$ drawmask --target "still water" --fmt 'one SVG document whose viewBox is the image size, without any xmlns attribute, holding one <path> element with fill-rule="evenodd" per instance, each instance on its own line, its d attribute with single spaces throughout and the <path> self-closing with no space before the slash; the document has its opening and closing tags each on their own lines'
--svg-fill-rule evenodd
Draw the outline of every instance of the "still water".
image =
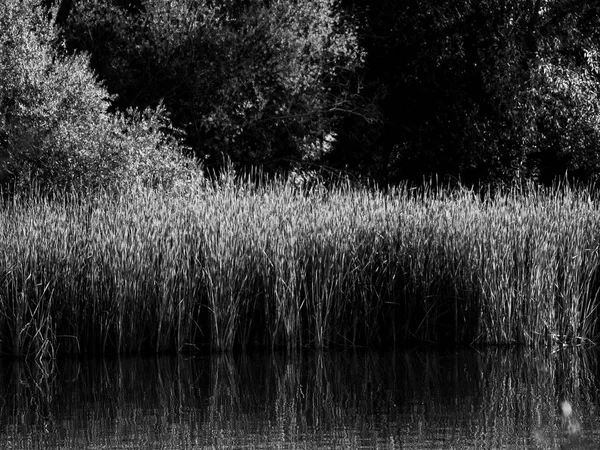
<svg viewBox="0 0 600 450">
<path fill-rule="evenodd" d="M 519 350 L 458 351 L 449 353 L 427 350 L 387 353 L 349 351 L 341 353 L 305 352 L 292 358 L 283 354 L 219 355 L 191 358 L 140 358 L 104 360 L 60 361 L 40 365 L 0 361 L 0 448 L 7 449 L 393 449 L 600 449 L 600 414 L 598 396 L 598 358 L 596 350 L 564 349 L 543 354 Z M 566 398 L 573 412 L 566 418 L 559 406 Z"/>
</svg>

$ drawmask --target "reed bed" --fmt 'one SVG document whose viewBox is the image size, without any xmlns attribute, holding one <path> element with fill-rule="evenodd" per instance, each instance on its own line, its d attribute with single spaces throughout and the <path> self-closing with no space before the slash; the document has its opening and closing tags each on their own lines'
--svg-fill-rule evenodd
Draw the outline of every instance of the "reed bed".
<svg viewBox="0 0 600 450">
<path fill-rule="evenodd" d="M 66 194 L 53 198 L 33 194 L 5 200 L 0 209 L 0 352 L 44 358 L 60 353 L 142 353 L 181 352 L 202 347 L 220 351 L 258 347 L 308 347 L 401 345 L 410 341 L 452 343 L 544 346 L 593 342 L 598 336 L 598 316 L 600 209 L 587 190 L 572 188 L 513 190 L 483 198 L 472 190 L 413 190 L 403 187 L 386 191 L 350 187 L 316 188 L 307 193 L 284 181 L 262 184 L 232 180 L 180 194 L 141 189 L 123 195 L 103 194 L 92 196 Z"/>
</svg>

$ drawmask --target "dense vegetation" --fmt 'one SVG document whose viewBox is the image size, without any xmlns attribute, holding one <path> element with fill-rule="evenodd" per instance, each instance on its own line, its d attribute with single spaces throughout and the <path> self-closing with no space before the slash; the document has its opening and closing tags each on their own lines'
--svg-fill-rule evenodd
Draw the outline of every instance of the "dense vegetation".
<svg viewBox="0 0 600 450">
<path fill-rule="evenodd" d="M 596 180 L 598 175 L 599 101 L 598 34 L 600 30 L 600 4 L 587 0 L 458 0 L 342 0 L 343 7 L 359 20 L 358 39 L 365 53 L 362 96 L 372 100 L 382 119 L 374 127 L 350 117 L 336 149 L 339 156 L 360 165 L 369 164 L 389 180 L 408 177 L 420 182 L 423 174 L 449 175 L 470 183 L 482 180 L 510 182 L 531 178 L 549 185 L 556 177 L 565 176 Z"/>
<path fill-rule="evenodd" d="M 94 352 L 185 351 L 206 345 L 219 350 L 254 347 L 309 347 L 401 345 L 414 340 L 442 343 L 521 344 L 536 346 L 592 341 L 598 333 L 598 316 L 600 208 L 583 193 L 566 188 L 556 191 L 509 192 L 482 200 L 470 190 L 452 194 L 395 190 L 386 194 L 348 188 L 318 190 L 306 195 L 284 181 L 264 185 L 228 180 L 213 186 L 207 186 L 188 196 L 145 189 L 119 196 L 83 196 L 75 194 L 44 201 L 39 195 L 11 200 L 0 213 L 0 301 L 0 339 L 4 351 L 20 354 L 52 354 L 57 351 Z"/>
<path fill-rule="evenodd" d="M 80 55 L 62 56 L 52 47 L 58 38 L 56 29 L 49 24 L 44 13 L 31 2 L 14 1 L 4 2 L 0 8 L 0 161 L 0 181 L 19 186 L 29 185 L 32 180 L 47 187 L 74 189 L 85 191 L 101 188 L 118 189 L 135 184 L 150 186 L 171 186 L 191 181 L 197 174 L 195 162 L 182 157 L 177 139 L 162 132 L 169 122 L 163 108 L 109 113 L 110 96 L 89 69 L 87 58 Z"/>
<path fill-rule="evenodd" d="M 112 104 L 118 109 L 152 107 L 163 101 L 177 127 L 186 132 L 186 145 L 209 164 L 221 161 L 224 153 L 235 162 L 280 167 L 310 162 L 351 169 L 389 183 L 408 178 L 418 181 L 432 174 L 455 177 L 467 183 L 534 179 L 548 184 L 563 176 L 597 180 L 600 164 L 597 147 L 600 130 L 598 43 L 600 24 L 600 6 L 592 0 L 417 0 L 273 0 L 168 1 L 164 0 L 45 0 L 48 4 L 61 3 L 59 24 L 67 52 L 89 51 L 91 66 L 117 97 Z"/>
<path fill-rule="evenodd" d="M 284 160 L 318 159 L 327 148 L 339 116 L 351 108 L 352 92 L 344 84 L 363 59 L 355 35 L 341 20 L 332 0 L 306 1 L 273 0 L 225 1 L 192 0 L 127 2 L 96 0 L 90 1 L 61 2 L 65 11 L 61 29 L 68 52 L 90 52 L 92 66 L 105 82 L 109 92 L 118 95 L 114 104 L 118 109 L 153 107 L 162 101 L 168 109 L 176 125 L 186 133 L 186 143 L 196 155 L 211 164 L 223 161 L 223 153 L 237 163 L 285 165 Z"/>
<path fill-rule="evenodd" d="M 42 357 L 67 352 L 179 351 L 204 345 L 223 350 L 256 346 L 285 348 L 396 344 L 412 340 L 437 342 L 541 345 L 594 339 L 597 334 L 598 209 L 594 191 L 566 187 L 544 190 L 526 182 L 548 182 L 565 175 L 597 181 L 599 114 L 594 2 L 569 1 L 377 2 L 318 0 L 178 0 L 63 0 L 59 1 L 7 0 L 0 7 L 0 179 L 4 193 L 0 219 L 0 341 L 4 352 Z M 490 190 L 377 189 L 355 183 L 315 184 L 306 168 L 344 168 L 340 180 L 372 177 L 382 181 L 451 175 L 470 183 L 492 181 Z M 267 174 L 236 178 L 234 168 L 261 163 Z M 234 166 L 214 168 L 230 160 Z"/>
<path fill-rule="evenodd" d="M 44 149 L 65 158 L 78 145 L 91 145 L 101 164 L 90 155 L 79 170 L 98 165 L 105 172 L 114 171 L 114 156 L 102 146 L 132 148 L 137 139 L 123 143 L 112 133 L 134 110 L 160 110 L 154 124 L 170 141 L 212 168 L 229 159 L 240 165 L 262 165 L 274 170 L 325 166 L 354 171 L 386 183 L 409 179 L 419 182 L 433 174 L 470 183 L 534 180 L 550 185 L 558 176 L 597 181 L 600 165 L 597 148 L 600 129 L 598 42 L 600 8 L 594 1 L 566 0 L 403 1 L 325 0 L 200 0 L 43 0 L 48 11 L 31 15 L 38 3 L 9 1 L 4 6 L 1 118 L 2 144 L 30 162 L 29 147 L 40 140 Z M 85 120 L 101 123 L 90 137 Z M 32 136 L 31 128 L 18 125 L 28 120 L 38 131 Z M 34 102 L 39 104 L 34 118 L 32 108 L 18 109 Z M 111 115 L 105 122 L 96 119 L 109 108 Z M 87 60 L 102 84 L 95 80 L 87 66 Z M 160 171 L 161 160 L 148 163 Z"/>
</svg>

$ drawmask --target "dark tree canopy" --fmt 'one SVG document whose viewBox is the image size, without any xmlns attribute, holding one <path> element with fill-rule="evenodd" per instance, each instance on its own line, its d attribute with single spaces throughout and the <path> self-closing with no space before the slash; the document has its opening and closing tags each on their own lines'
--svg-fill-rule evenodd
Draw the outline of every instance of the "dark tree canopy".
<svg viewBox="0 0 600 450">
<path fill-rule="evenodd" d="M 383 118 L 381 126 L 374 133 L 364 132 L 365 142 L 355 138 L 356 130 L 361 124 L 352 119 L 339 139 L 346 143 L 346 149 L 338 147 L 336 156 L 341 159 L 353 153 L 360 160 L 361 147 L 367 144 L 380 175 L 387 179 L 416 178 L 431 174 L 450 175 L 468 181 L 510 180 L 531 178 L 548 181 L 567 172 L 585 178 L 594 177 L 598 172 L 598 91 L 596 62 L 599 7 L 592 1 L 496 0 L 467 1 L 441 0 L 366 1 L 362 0 L 343 0 L 346 10 L 360 19 L 359 40 L 366 54 L 364 78 L 369 94 L 375 98 Z"/>
<path fill-rule="evenodd" d="M 237 162 L 255 164 L 286 160 L 315 160 L 326 150 L 339 117 L 351 108 L 354 93 L 342 86 L 343 77 L 360 66 L 362 56 L 352 30 L 345 27 L 336 13 L 333 0 L 306 1 L 300 0 L 249 0 L 181 0 L 177 1 L 153 0 L 126 2 L 119 0 L 71 0 L 72 4 L 63 28 L 68 50 L 90 52 L 92 66 L 105 82 L 109 91 L 117 96 L 115 106 L 121 109 L 132 107 L 145 108 L 163 102 L 170 112 L 174 124 L 186 133 L 188 144 L 198 157 L 222 161 L 224 154 Z"/>
<path fill-rule="evenodd" d="M 287 161 L 304 161 L 352 169 L 388 183 L 406 179 L 418 181 L 436 174 L 469 183 L 532 180 L 549 183 L 562 176 L 596 181 L 600 174 L 600 118 L 599 85 L 600 5 L 591 0 L 69 0 L 43 0 L 58 7 L 56 20 L 69 52 L 84 51 L 90 53 L 92 66 L 111 94 L 116 94 L 113 109 L 153 107 L 163 101 L 176 127 L 185 134 L 187 145 L 206 162 L 222 161 L 224 155 L 239 163 L 284 166 Z"/>
</svg>

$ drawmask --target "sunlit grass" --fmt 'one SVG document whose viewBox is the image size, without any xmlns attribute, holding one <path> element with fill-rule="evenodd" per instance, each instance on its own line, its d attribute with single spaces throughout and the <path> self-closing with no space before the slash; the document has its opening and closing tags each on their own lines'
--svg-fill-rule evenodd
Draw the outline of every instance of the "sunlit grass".
<svg viewBox="0 0 600 450">
<path fill-rule="evenodd" d="M 0 211 L 0 340 L 3 353 L 48 357 L 60 352 L 121 353 L 187 351 L 202 346 L 224 351 L 252 346 L 275 347 L 382 346 L 417 340 L 443 343 L 522 344 L 535 346 L 592 341 L 598 332 L 597 318 L 600 215 L 598 207 L 585 189 L 513 190 L 485 199 L 470 190 L 445 191 L 394 189 L 387 192 L 342 186 L 329 189 L 317 188 L 307 193 L 282 180 L 257 186 L 249 181 L 227 182 L 177 194 L 145 190 L 118 196 L 106 194 L 92 198 L 68 194 L 52 200 L 38 194 L 7 200 Z"/>
</svg>

